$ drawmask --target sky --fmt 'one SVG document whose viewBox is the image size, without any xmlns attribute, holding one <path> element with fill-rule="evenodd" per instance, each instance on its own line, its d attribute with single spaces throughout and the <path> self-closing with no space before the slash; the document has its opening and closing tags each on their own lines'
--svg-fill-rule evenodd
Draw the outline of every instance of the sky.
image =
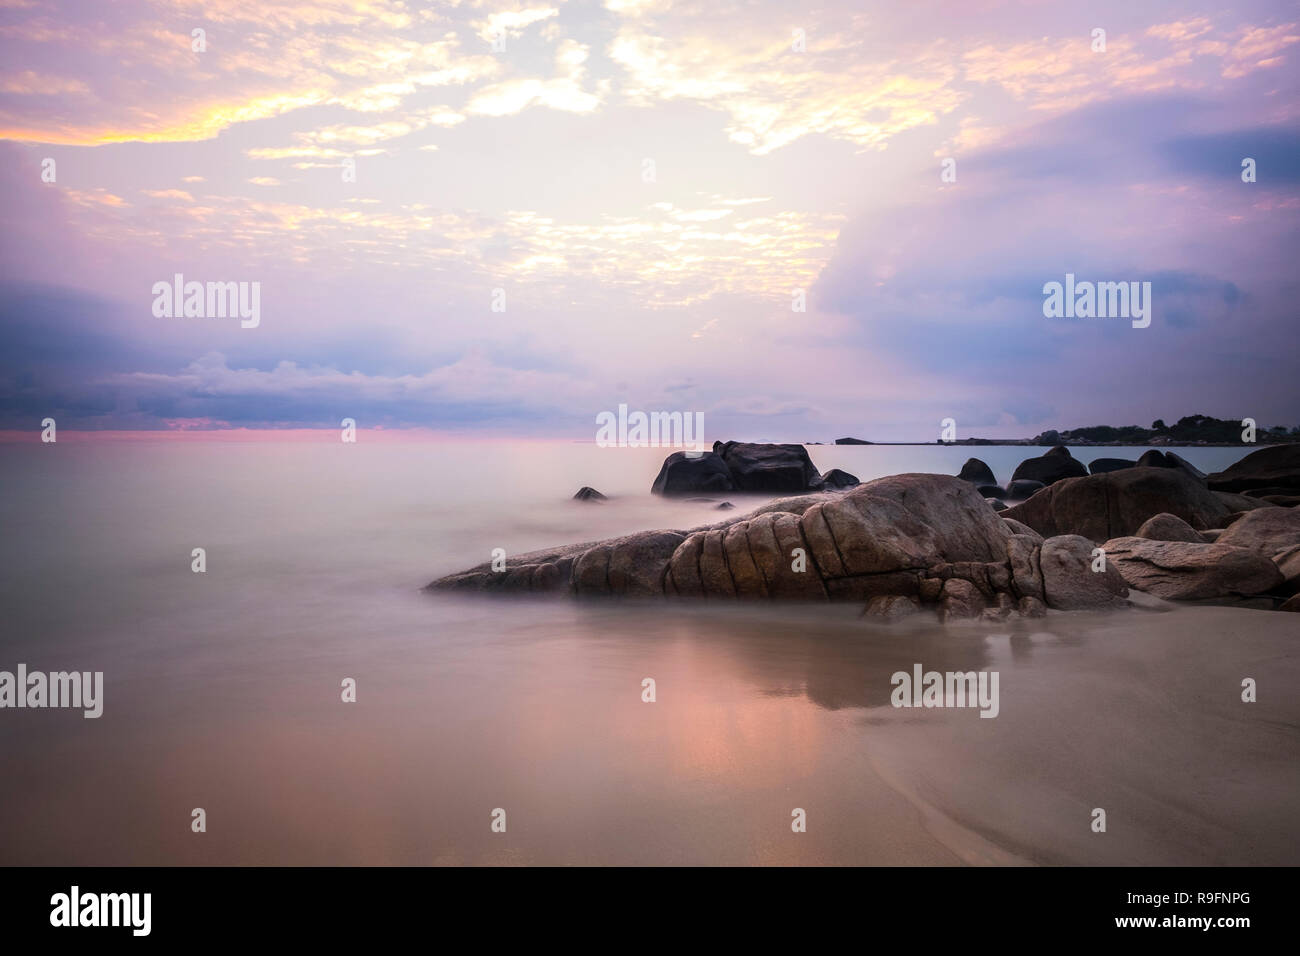
<svg viewBox="0 0 1300 956">
<path fill-rule="evenodd" d="M 183 431 L 373 427 L 509 437 L 594 440 L 597 415 L 619 408 L 704 414 L 709 440 L 935 440 L 950 417 L 959 437 L 1028 437 L 1048 428 L 1172 421 L 1192 413 L 1300 425 L 1297 330 L 1300 242 L 1300 9 L 1292 2 L 916 0 L 907 3 L 626 0 L 351 0 L 0 0 L 0 429 L 37 430 L 48 416 L 62 429 Z M 1044 286 L 1066 278 L 1152 283 L 1152 322 L 1044 316 Z M 259 320 L 159 314 L 154 287 L 184 281 L 258 283 Z"/>
</svg>

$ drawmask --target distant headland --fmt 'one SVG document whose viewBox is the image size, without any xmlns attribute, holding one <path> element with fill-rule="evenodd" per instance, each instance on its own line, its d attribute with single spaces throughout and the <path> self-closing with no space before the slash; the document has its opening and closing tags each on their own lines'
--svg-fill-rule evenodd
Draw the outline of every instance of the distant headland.
<svg viewBox="0 0 1300 956">
<path fill-rule="evenodd" d="M 1300 442 L 1300 426 L 1283 426 L 1257 427 L 1251 419 L 1224 420 L 1202 415 L 1185 416 L 1170 426 L 1157 419 L 1149 428 L 1135 425 L 1118 426 L 1102 425 L 1062 430 L 1049 429 L 1032 438 L 1021 439 L 976 437 L 924 442 L 875 442 L 859 438 L 847 437 L 834 440 L 836 445 L 958 445 L 1055 446 L 1060 445 L 1093 446 L 1239 446 L 1243 444 L 1274 444 Z"/>
</svg>

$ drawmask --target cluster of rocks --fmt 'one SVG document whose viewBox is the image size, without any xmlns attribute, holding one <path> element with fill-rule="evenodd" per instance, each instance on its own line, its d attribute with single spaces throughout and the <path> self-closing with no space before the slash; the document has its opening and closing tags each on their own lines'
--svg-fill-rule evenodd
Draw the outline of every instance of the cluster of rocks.
<svg viewBox="0 0 1300 956">
<path fill-rule="evenodd" d="M 774 500 L 745 515 L 685 530 L 656 530 L 513 556 L 502 571 L 487 563 L 429 584 L 429 589 L 642 597 L 859 601 L 874 620 L 892 621 L 932 607 L 943 620 L 970 618 L 999 621 L 1015 615 L 1124 606 L 1130 588 L 1173 600 L 1203 600 L 1300 610 L 1300 511 L 1221 486 L 1250 490 L 1300 489 L 1300 460 L 1278 460 L 1274 453 L 1295 445 L 1260 450 L 1219 475 L 1203 476 L 1174 456 L 1088 474 L 1065 464 L 1057 448 L 1033 462 L 1032 473 L 1052 478 L 1026 500 L 999 513 L 988 506 L 977 483 L 993 477 L 984 464 L 972 458 L 957 476 L 902 474 L 837 490 L 814 468 L 802 446 L 727 443 L 714 446 L 709 473 L 731 484 L 707 490 L 760 491 L 773 484 L 798 484 L 803 494 Z M 677 453 L 666 461 L 655 486 L 661 494 L 677 480 L 675 461 L 693 461 Z"/>
<path fill-rule="evenodd" d="M 812 462 L 805 447 L 797 444 L 760 444 L 729 441 L 715 443 L 711 452 L 679 451 L 668 456 L 652 485 L 652 493 L 667 496 L 681 496 L 723 492 L 786 493 L 848 488 L 860 484 L 856 477 L 836 468 L 822 475 Z"/>
</svg>

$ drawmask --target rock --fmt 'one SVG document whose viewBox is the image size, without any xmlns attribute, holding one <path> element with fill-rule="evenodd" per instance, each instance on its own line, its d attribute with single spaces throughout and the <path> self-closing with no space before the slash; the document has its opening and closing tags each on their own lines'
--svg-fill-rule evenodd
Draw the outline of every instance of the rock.
<svg viewBox="0 0 1300 956">
<path fill-rule="evenodd" d="M 1229 512 L 1247 512 L 1266 507 L 1276 507 L 1275 505 L 1262 499 L 1242 494 L 1218 491 L 1211 491 L 1215 496 L 1228 507 Z"/>
<path fill-rule="evenodd" d="M 874 443 L 869 441 L 850 437 L 837 439 L 835 442 L 836 445 L 869 445 Z"/>
<path fill-rule="evenodd" d="M 1006 510 L 1008 506 L 1000 500 L 992 497 L 983 499 L 993 508 L 994 511 L 999 512 Z"/>
<path fill-rule="evenodd" d="M 1300 592 L 1300 544 L 1273 555 L 1272 560 L 1283 576 L 1283 582 L 1278 591 L 1283 594 L 1288 595 Z"/>
<path fill-rule="evenodd" d="M 1045 596 L 1041 567 L 1041 547 L 1044 539 L 1022 535 L 1013 535 L 1007 542 L 1007 553 L 1013 592 L 1022 597 L 1032 597 L 1042 600 Z"/>
<path fill-rule="evenodd" d="M 1167 513 L 1161 513 L 1150 518 L 1139 527 L 1134 536 L 1151 540 L 1205 543 L 1205 538 L 1182 519 Z"/>
<path fill-rule="evenodd" d="M 666 458 L 652 486 L 652 493 L 667 496 L 683 496 L 706 492 L 727 492 L 737 490 L 732 480 L 731 473 L 722 457 L 712 452 L 696 453 L 678 451 L 671 454 Z"/>
<path fill-rule="evenodd" d="M 1043 540 L 1042 536 L 1031 528 L 1016 520 L 1002 515 L 1003 519 L 1015 534 L 1020 535 L 1028 535 L 1040 542 Z"/>
<path fill-rule="evenodd" d="M 588 486 L 584 486 L 577 492 L 573 495 L 573 500 L 594 502 L 598 502 L 608 500 L 607 497 L 598 491 Z"/>
<path fill-rule="evenodd" d="M 1162 452 L 1158 450 L 1152 449 L 1144 453 L 1138 460 L 1136 464 L 1142 467 L 1156 467 L 1180 469 L 1196 480 L 1201 481 L 1206 480 L 1206 475 L 1181 457 L 1172 452 Z"/>
<path fill-rule="evenodd" d="M 981 460 L 973 457 L 968 459 L 962 467 L 957 477 L 977 485 L 996 485 L 996 478 L 987 464 Z"/>
<path fill-rule="evenodd" d="M 1200 481 L 1206 481 L 1208 476 L 1182 457 L 1172 452 L 1166 452 L 1165 456 L 1170 467 L 1176 467 L 1181 469 L 1187 473 L 1192 477 Z"/>
<path fill-rule="evenodd" d="M 952 578 L 944 582 L 941 594 L 940 619 L 945 622 L 955 619 L 967 619 L 980 617 L 985 609 L 985 602 L 979 590 L 971 582 L 958 578 Z"/>
<path fill-rule="evenodd" d="M 821 476 L 813 464 L 804 446 L 795 444 L 759 444 L 730 441 L 714 443 L 714 453 L 720 457 L 729 471 L 736 490 L 750 492 L 798 492 L 817 487 Z"/>
<path fill-rule="evenodd" d="M 1223 533 L 1223 529 L 1205 529 L 1198 532 L 1204 542 L 1211 543 L 1216 542 L 1219 536 Z"/>
<path fill-rule="evenodd" d="M 1108 561 L 1105 571 L 1092 571 L 1094 543 L 1079 535 L 1062 535 L 1047 538 L 1041 546 L 1040 563 L 1046 603 L 1052 607 L 1063 610 L 1082 610 L 1124 606 L 1127 590 L 1126 582 Z"/>
<path fill-rule="evenodd" d="M 1217 491 L 1242 492 L 1251 489 L 1268 487 L 1275 488 L 1300 489 L 1300 442 L 1265 447 L 1253 452 L 1223 471 L 1209 475 L 1207 481 L 1210 488 Z"/>
<path fill-rule="evenodd" d="M 981 616 L 987 608 L 999 621 L 1015 611 L 1028 596 L 1055 607 L 1058 599 L 1073 607 L 1099 588 L 1098 577 L 1077 562 L 1054 565 L 1055 592 L 1045 589 L 1040 554 L 1043 543 L 1035 533 L 1018 534 L 985 503 L 971 484 L 953 476 L 912 474 L 874 480 L 845 491 L 803 495 L 770 502 L 751 513 L 687 531 L 659 530 L 510 557 L 504 574 L 492 571 L 490 563 L 435 581 L 429 588 L 489 591 L 551 591 L 569 594 L 818 600 L 871 602 L 876 597 L 903 597 L 940 608 L 944 618 Z M 901 613 L 901 602 L 876 602 L 875 612 Z"/>
<path fill-rule="evenodd" d="M 1142 524 L 1155 515 L 1165 512 L 1178 517 L 1197 530 L 1216 526 L 1230 514 L 1228 506 L 1202 484 L 1180 469 L 1138 466 L 1113 472 L 1064 480 L 1051 486 L 1004 513 L 1048 537 L 1063 534 L 1078 534 L 1096 541 L 1135 534 Z"/>
<path fill-rule="evenodd" d="M 1007 491 L 998 485 L 982 484 L 977 484 L 976 489 L 984 498 L 1003 498 L 1007 496 Z"/>
<path fill-rule="evenodd" d="M 1108 566 L 1116 569 L 1130 587 L 1169 600 L 1200 600 L 1262 594 L 1282 584 L 1282 574 L 1270 559 L 1251 550 L 1222 544 L 1158 541 L 1129 536 L 1108 540 L 1102 547 L 1106 552 Z"/>
<path fill-rule="evenodd" d="M 1047 611 L 1046 606 L 1042 601 L 1037 598 L 1031 596 L 1027 596 L 1020 599 L 1018 606 L 1019 611 L 1023 618 L 1040 618 L 1046 616 Z"/>
<path fill-rule="evenodd" d="M 733 510 L 735 506 L 730 502 L 725 501 L 718 504 L 713 510 L 722 511 Z"/>
<path fill-rule="evenodd" d="M 1260 500 L 1276 506 L 1287 508 L 1293 508 L 1300 504 L 1300 495 L 1283 495 L 1273 494 L 1273 495 L 1260 496 Z"/>
<path fill-rule="evenodd" d="M 1290 597 L 1276 609 L 1280 611 L 1300 612 L 1300 593 Z"/>
<path fill-rule="evenodd" d="M 840 469 L 832 469 L 820 476 L 819 488 L 842 489 L 856 486 L 861 483 L 857 477 Z"/>
<path fill-rule="evenodd" d="M 1288 488 L 1281 486 L 1268 486 L 1261 488 L 1255 488 L 1247 490 L 1241 493 L 1247 496 L 1263 499 L 1272 496 L 1287 496 L 1292 497 L 1300 495 L 1300 490 L 1293 488 Z"/>
<path fill-rule="evenodd" d="M 1041 457 L 1023 460 L 1012 475 L 1013 486 L 1017 479 L 1026 479 L 1040 481 L 1047 486 L 1066 478 L 1087 476 L 1088 472 L 1085 466 L 1071 456 L 1069 450 L 1059 444 Z"/>
<path fill-rule="evenodd" d="M 1267 507 L 1249 512 L 1233 523 L 1219 536 L 1217 543 L 1250 549 L 1271 556 L 1300 544 L 1300 512 L 1291 509 Z"/>
<path fill-rule="evenodd" d="M 1047 485 L 1039 480 L 1026 479 L 1019 479 L 1008 483 L 1006 497 L 1015 500 L 1027 500 Z"/>
<path fill-rule="evenodd" d="M 920 610 L 920 605 L 914 598 L 902 595 L 878 595 L 870 600 L 864 613 L 868 617 L 887 624 L 892 623 L 916 613 Z"/>
<path fill-rule="evenodd" d="M 1099 458 L 1094 460 L 1089 464 L 1088 469 L 1090 474 L 1097 474 L 1106 473 L 1136 466 L 1137 462 L 1129 459 L 1109 458 Z"/>
</svg>

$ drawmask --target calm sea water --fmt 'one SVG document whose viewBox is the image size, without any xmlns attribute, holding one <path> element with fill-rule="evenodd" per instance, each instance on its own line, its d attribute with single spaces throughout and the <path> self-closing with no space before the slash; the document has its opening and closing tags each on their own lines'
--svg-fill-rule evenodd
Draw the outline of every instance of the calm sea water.
<svg viewBox="0 0 1300 956">
<path fill-rule="evenodd" d="M 1006 627 L 867 626 L 851 607 L 488 600 L 421 593 L 429 579 L 510 552 L 658 527 L 688 527 L 720 518 L 710 504 L 661 501 L 647 494 L 664 452 L 555 443 L 371 442 L 1 444 L 0 670 L 103 670 L 104 717 L 54 710 L 0 710 L 0 864 L 248 863 L 253 864 L 1300 863 L 1300 829 L 1293 811 L 1299 753 L 1295 627 L 1278 614 L 1211 608 L 1066 615 Z M 814 462 L 869 478 L 907 471 L 954 472 L 974 452 L 1004 481 L 1029 448 L 812 447 Z M 1001 715 L 988 721 L 972 710 L 894 710 L 889 675 L 919 662 L 927 669 L 1000 671 Z M 1206 472 L 1229 465 L 1241 452 L 1216 448 L 1178 450 Z M 1241 677 L 1262 678 L 1258 704 L 1239 703 Z M 584 484 L 613 497 L 601 506 L 568 500 Z M 1137 457 L 1142 449 L 1097 449 L 1080 457 Z M 1109 832 L 1090 831 L 1092 808 L 1107 808 Z M 207 573 L 190 572 L 194 547 L 207 549 Z M 340 702 L 343 678 L 357 680 L 357 703 Z M 207 833 L 190 832 L 194 807 L 206 809 Z M 794 808 L 807 811 L 807 833 L 790 831 Z M 656 680 L 657 702 L 641 702 L 644 677 Z M 506 810 L 506 833 L 491 832 L 493 809 Z"/>
</svg>

